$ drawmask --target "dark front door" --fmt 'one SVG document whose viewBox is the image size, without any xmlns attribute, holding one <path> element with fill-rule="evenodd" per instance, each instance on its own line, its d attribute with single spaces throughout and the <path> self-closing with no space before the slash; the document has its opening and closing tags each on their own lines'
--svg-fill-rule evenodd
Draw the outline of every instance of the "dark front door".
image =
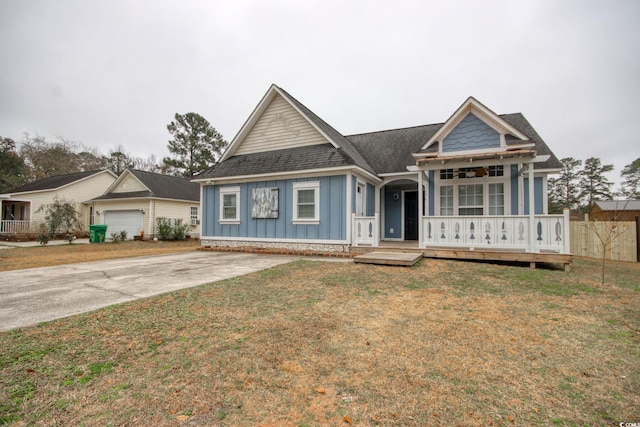
<svg viewBox="0 0 640 427">
<path fill-rule="evenodd" d="M 418 195 L 417 191 L 413 191 L 409 192 L 404 192 L 404 240 L 418 240 Z"/>
</svg>

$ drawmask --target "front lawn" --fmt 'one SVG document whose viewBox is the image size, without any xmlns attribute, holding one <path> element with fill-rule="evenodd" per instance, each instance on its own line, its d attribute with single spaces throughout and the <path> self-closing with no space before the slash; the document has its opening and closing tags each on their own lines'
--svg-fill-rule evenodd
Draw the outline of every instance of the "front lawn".
<svg viewBox="0 0 640 427">
<path fill-rule="evenodd" d="M 640 420 L 640 264 L 611 263 L 606 286 L 599 285 L 599 263 L 576 260 L 572 272 L 426 259 L 413 268 L 377 266 L 304 260 L 250 275 L 112 307 L 26 329 L 0 333 L 0 423 L 51 425 L 351 426 L 498 425 L 609 425 Z"/>
</svg>

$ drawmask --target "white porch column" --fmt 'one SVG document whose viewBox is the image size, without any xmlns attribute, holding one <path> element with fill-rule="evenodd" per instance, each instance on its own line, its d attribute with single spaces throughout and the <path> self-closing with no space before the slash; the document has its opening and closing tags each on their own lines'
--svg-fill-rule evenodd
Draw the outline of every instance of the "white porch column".
<svg viewBox="0 0 640 427">
<path fill-rule="evenodd" d="M 418 219 L 417 217 L 418 225 L 418 247 L 420 248 L 422 247 L 423 233 L 423 220 L 424 212 L 423 208 L 424 204 L 423 185 L 423 179 L 424 173 L 421 169 L 418 172 Z"/>
<path fill-rule="evenodd" d="M 535 229 L 535 206 L 534 183 L 534 172 L 533 163 L 528 163 L 528 187 L 529 195 L 528 193 L 529 205 L 529 252 L 535 252 L 535 238 L 536 234 Z"/>
<path fill-rule="evenodd" d="M 352 244 L 352 217 L 353 219 L 352 210 L 352 177 L 351 173 L 346 173 L 346 207 L 345 211 L 346 215 L 346 236 L 347 244 L 350 245 Z"/>
</svg>

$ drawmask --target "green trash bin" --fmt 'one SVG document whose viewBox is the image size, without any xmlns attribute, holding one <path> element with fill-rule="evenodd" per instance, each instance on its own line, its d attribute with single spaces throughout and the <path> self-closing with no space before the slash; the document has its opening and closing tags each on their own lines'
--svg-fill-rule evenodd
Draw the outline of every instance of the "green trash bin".
<svg viewBox="0 0 640 427">
<path fill-rule="evenodd" d="M 95 225 L 90 225 L 90 243 L 101 243 L 105 242 L 106 237 L 107 225 L 97 224 L 93 224 Z"/>
</svg>

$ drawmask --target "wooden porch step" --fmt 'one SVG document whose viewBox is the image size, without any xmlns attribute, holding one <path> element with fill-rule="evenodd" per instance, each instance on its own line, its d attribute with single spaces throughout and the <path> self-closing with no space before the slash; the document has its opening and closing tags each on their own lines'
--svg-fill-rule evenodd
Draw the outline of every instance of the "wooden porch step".
<svg viewBox="0 0 640 427">
<path fill-rule="evenodd" d="M 390 252 L 384 252 L 376 251 L 367 253 L 354 257 L 354 262 L 359 263 L 363 263 L 384 265 L 407 266 L 413 266 L 416 262 L 422 258 L 422 253 L 412 253 Z"/>
</svg>

